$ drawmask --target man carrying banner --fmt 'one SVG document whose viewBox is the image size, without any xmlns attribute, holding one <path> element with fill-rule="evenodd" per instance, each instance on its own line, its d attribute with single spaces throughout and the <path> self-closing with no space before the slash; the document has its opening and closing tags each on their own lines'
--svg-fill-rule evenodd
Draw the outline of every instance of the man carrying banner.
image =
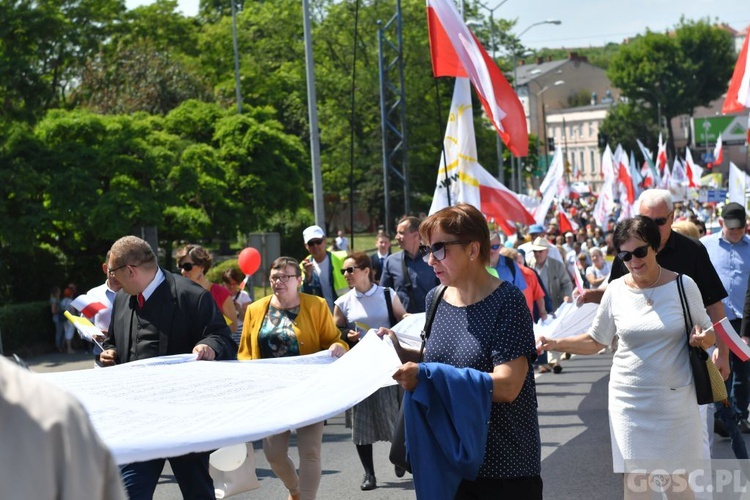
<svg viewBox="0 0 750 500">
<path fill-rule="evenodd" d="M 722 230 L 714 234 L 701 238 L 701 242 L 705 247 L 728 295 L 722 300 L 728 320 L 735 331 L 740 331 L 741 327 L 745 297 L 748 286 L 747 276 L 750 271 L 750 237 L 745 235 L 746 211 L 739 203 L 730 203 L 725 206 L 719 219 Z M 717 405 L 717 415 L 728 428 L 736 458 L 743 459 L 748 458 L 747 450 L 741 437 L 737 439 L 735 427 L 739 421 L 739 429 L 744 433 L 750 433 L 750 426 L 747 420 L 750 401 L 750 380 L 749 365 L 730 352 L 729 357 L 731 372 L 730 377 L 726 382 L 732 408 L 724 409 L 722 405 Z M 741 444 L 734 441 L 742 441 Z"/>
</svg>

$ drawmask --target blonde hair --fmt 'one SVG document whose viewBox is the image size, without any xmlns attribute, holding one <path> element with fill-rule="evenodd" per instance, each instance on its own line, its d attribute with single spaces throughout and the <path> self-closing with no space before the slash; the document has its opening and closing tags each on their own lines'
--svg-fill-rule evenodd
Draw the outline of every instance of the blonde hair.
<svg viewBox="0 0 750 500">
<path fill-rule="evenodd" d="M 697 239 L 701 238 L 700 237 L 700 233 L 697 225 L 692 222 L 688 220 L 681 220 L 673 223 L 671 227 L 677 233 Z"/>
</svg>

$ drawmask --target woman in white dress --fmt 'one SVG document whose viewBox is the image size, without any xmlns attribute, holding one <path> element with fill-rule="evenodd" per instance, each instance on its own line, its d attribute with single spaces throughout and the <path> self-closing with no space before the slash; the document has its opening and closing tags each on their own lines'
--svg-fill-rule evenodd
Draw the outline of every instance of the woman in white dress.
<svg viewBox="0 0 750 500">
<path fill-rule="evenodd" d="M 335 301 L 334 320 L 351 346 L 355 345 L 370 329 L 389 328 L 393 326 L 392 322 L 400 321 L 406 312 L 397 294 L 391 289 L 382 287 L 371 282 L 372 268 L 370 257 L 361 251 L 348 256 L 344 261 L 341 271 L 351 289 Z M 391 386 L 380 389 L 352 408 L 352 437 L 365 472 L 361 489 L 366 491 L 377 488 L 373 459 L 373 443 L 379 441 L 390 441 L 398 415 L 401 393 L 398 386 Z M 403 469 L 397 469 L 396 473 L 399 478 L 404 474 Z M 389 314 L 386 297 L 390 298 L 391 310 Z"/>
<path fill-rule="evenodd" d="M 625 498 L 638 498 L 635 486 L 645 484 L 646 476 L 627 472 L 636 461 L 650 461 L 651 467 L 675 466 L 687 470 L 695 469 L 702 459 L 702 425 L 689 362 L 684 317 L 677 287 L 677 274 L 661 267 L 655 259 L 660 240 L 658 226 L 650 218 L 640 216 L 619 222 L 614 233 L 614 246 L 631 273 L 609 283 L 589 333 L 557 340 L 540 337 L 541 349 L 593 355 L 609 344 L 615 335 L 619 336 L 619 347 L 614 356 L 609 385 L 609 413 L 614 473 L 625 473 L 624 484 Z M 713 330 L 705 330 L 712 324 L 705 311 L 697 285 L 690 277 L 683 275 L 682 279 L 694 329 L 689 338 L 689 344 L 709 348 L 715 341 Z M 685 484 L 683 476 L 679 481 L 665 480 L 676 487 Z M 692 498 L 692 491 L 687 491 L 678 498 Z"/>
</svg>

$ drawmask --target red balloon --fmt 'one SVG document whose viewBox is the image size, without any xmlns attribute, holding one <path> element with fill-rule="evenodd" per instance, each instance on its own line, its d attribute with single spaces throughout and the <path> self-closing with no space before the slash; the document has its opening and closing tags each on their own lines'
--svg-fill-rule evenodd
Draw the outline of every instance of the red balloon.
<svg viewBox="0 0 750 500">
<path fill-rule="evenodd" d="M 238 259 L 238 264 L 242 272 L 247 275 L 252 275 L 260 268 L 261 262 L 261 257 L 259 252 L 255 248 L 247 247 L 240 252 Z"/>
</svg>

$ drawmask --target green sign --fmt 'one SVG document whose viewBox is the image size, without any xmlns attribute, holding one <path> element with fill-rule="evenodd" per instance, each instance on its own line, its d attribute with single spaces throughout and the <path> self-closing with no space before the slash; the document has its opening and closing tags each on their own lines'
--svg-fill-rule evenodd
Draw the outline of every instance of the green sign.
<svg viewBox="0 0 750 500">
<path fill-rule="evenodd" d="M 691 145 L 692 148 L 709 147 L 713 147 L 716 143 L 719 136 L 721 135 L 723 145 L 738 144 L 745 144 L 747 136 L 747 116 L 729 116 L 694 117 L 691 119 L 692 135 L 693 141 Z"/>
</svg>

